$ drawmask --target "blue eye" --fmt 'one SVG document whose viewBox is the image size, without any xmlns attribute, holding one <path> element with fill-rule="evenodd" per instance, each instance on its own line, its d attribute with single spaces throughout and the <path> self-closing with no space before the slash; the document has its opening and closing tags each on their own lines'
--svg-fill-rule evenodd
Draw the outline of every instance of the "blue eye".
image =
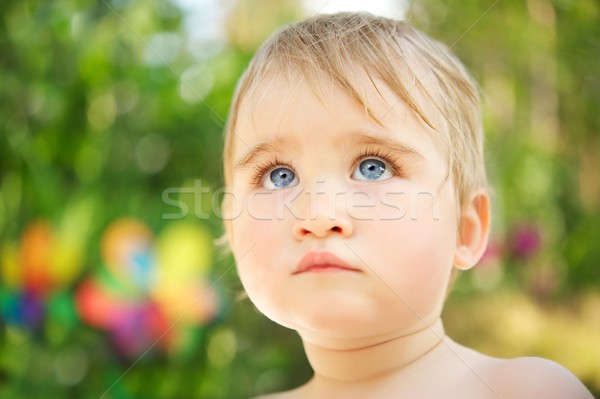
<svg viewBox="0 0 600 399">
<path fill-rule="evenodd" d="M 366 158 L 360 162 L 356 169 L 353 171 L 352 178 L 357 180 L 366 181 L 379 181 L 388 179 L 393 176 L 386 162 L 376 158 Z"/>
<path fill-rule="evenodd" d="M 284 167 L 278 167 L 271 170 L 267 178 L 266 176 L 263 182 L 263 187 L 270 189 L 280 189 L 289 187 L 297 185 L 297 179 L 295 174 L 290 168 Z"/>
</svg>

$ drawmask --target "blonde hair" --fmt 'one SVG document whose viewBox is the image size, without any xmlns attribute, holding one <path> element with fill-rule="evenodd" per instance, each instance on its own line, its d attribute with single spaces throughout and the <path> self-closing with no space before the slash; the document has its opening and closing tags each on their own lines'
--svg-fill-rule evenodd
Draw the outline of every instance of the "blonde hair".
<svg viewBox="0 0 600 399">
<path fill-rule="evenodd" d="M 224 165 L 226 186 L 231 184 L 235 127 L 241 101 L 269 77 L 280 76 L 287 78 L 301 75 L 316 92 L 319 84 L 326 80 L 337 84 L 352 98 L 378 123 L 356 84 L 356 71 L 365 72 L 373 84 L 376 79 L 384 82 L 404 104 L 437 133 L 447 154 L 449 175 L 453 178 L 458 199 L 462 205 L 474 190 L 487 187 L 483 148 L 483 133 L 478 90 L 476 85 L 460 61 L 442 44 L 428 37 L 405 22 L 375 16 L 365 13 L 339 13 L 328 15 L 319 15 L 288 26 L 277 32 L 258 49 L 238 84 L 232 103 L 225 134 Z M 424 109 L 435 109 L 435 114 L 427 114 Z"/>
</svg>

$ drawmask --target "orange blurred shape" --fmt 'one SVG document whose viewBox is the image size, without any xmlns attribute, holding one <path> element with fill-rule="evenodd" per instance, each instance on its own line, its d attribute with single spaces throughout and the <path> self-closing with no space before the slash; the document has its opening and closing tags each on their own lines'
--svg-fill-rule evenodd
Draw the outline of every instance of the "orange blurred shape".
<svg viewBox="0 0 600 399">
<path fill-rule="evenodd" d="M 38 220 L 30 224 L 23 233 L 21 240 L 20 253 L 23 275 L 24 284 L 26 288 L 38 294 L 44 295 L 54 287 L 50 277 L 49 272 L 51 266 L 52 234 L 52 229 L 48 222 L 42 220 Z"/>
<path fill-rule="evenodd" d="M 20 285 L 23 289 L 41 296 L 45 296 L 57 288 L 70 283 L 78 276 L 83 266 L 83 259 L 85 239 L 81 231 L 73 232 L 63 228 L 56 231 L 48 221 L 41 219 L 32 222 L 26 227 L 22 234 L 17 256 L 11 260 L 12 264 L 5 264 L 2 271 L 10 278 L 10 282 Z M 11 270 L 16 264 L 18 268 L 15 270 Z"/>
</svg>

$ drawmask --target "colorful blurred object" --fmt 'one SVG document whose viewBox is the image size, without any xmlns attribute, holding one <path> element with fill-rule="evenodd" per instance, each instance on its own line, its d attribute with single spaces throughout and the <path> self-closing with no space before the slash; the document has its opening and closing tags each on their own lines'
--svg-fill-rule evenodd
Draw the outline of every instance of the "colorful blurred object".
<svg viewBox="0 0 600 399">
<path fill-rule="evenodd" d="M 27 328 L 37 328 L 49 310 L 55 296 L 62 296 L 62 291 L 70 287 L 82 272 L 84 264 L 84 251 L 86 243 L 87 225 L 77 212 L 66 212 L 62 222 L 55 228 L 46 218 L 31 221 L 23 231 L 19 245 L 4 242 L 0 267 L 3 284 L 0 288 L 0 316 L 8 323 Z M 69 219 L 73 219 L 80 223 L 74 223 Z"/>
<path fill-rule="evenodd" d="M 1 299 L 2 307 L 1 307 L 3 319 L 7 322 L 14 325 L 23 326 L 34 328 L 39 325 L 44 315 L 43 302 L 38 296 L 30 292 L 18 292 L 20 293 L 7 294 L 3 295 Z"/>
<path fill-rule="evenodd" d="M 174 354 L 183 354 L 191 348 L 202 327 L 214 319 L 222 308 L 216 290 L 209 280 L 212 258 L 212 239 L 209 233 L 199 225 L 189 222 L 177 222 L 168 226 L 156 240 L 148 227 L 140 221 L 133 219 L 120 219 L 108 226 L 101 239 L 101 249 L 103 266 L 99 271 L 82 282 L 76 290 L 76 306 L 81 319 L 91 326 L 108 331 L 119 354 L 126 357 L 136 357 L 149 350 L 158 350 Z"/>
<path fill-rule="evenodd" d="M 510 240 L 510 246 L 511 254 L 517 259 L 527 260 L 536 254 L 541 249 L 541 234 L 539 228 L 532 224 L 522 223 L 524 224 L 517 225 L 513 230 Z"/>
<path fill-rule="evenodd" d="M 85 235 L 73 234 L 62 226 L 55 230 L 48 220 L 40 219 L 32 222 L 24 229 L 18 249 L 6 243 L 3 249 L 2 276 L 6 287 L 26 291 L 38 296 L 42 297 L 70 284 L 78 277 L 82 270 L 84 262 L 83 257 L 83 252 L 85 244 Z"/>
<path fill-rule="evenodd" d="M 209 240 L 190 249 L 179 224 L 168 224 L 186 214 L 218 236 L 224 222 L 215 211 L 222 180 L 222 134 L 235 86 L 258 42 L 279 26 L 308 15 L 305 1 L 163 1 L 1 0 L 0 9 L 0 177 L 0 398 L 146 399 L 151 398 L 246 398 L 295 387 L 312 376 L 297 333 L 273 327 L 247 300 L 234 301 L 226 317 L 205 328 L 213 312 L 224 313 L 214 302 L 215 292 L 201 296 L 211 284 L 208 274 L 219 267 L 225 297 L 239 297 L 242 288 L 230 258 L 210 258 Z M 411 0 L 384 2 L 399 10 L 418 28 L 452 46 L 479 83 L 483 99 L 487 162 L 492 192 L 494 236 L 482 263 L 459 278 L 446 306 L 445 327 L 455 341 L 499 357 L 540 356 L 556 360 L 574 371 L 600 399 L 600 180 L 600 92 L 599 1 L 538 0 L 493 2 Z M 101 241 L 118 215 L 132 215 L 153 223 L 150 228 L 137 220 L 137 239 L 111 234 L 115 242 Z M 131 366 L 122 358 L 151 348 L 159 353 Z M 188 264 L 182 247 L 201 252 L 209 261 Z M 122 241 L 129 242 L 125 255 L 104 256 L 107 247 L 119 248 Z M 108 350 L 109 336 L 122 357 Z M 119 228 L 124 236 L 136 228 Z M 78 317 L 73 295 L 78 295 Z M 379 2 L 359 2 L 367 7 Z"/>
</svg>

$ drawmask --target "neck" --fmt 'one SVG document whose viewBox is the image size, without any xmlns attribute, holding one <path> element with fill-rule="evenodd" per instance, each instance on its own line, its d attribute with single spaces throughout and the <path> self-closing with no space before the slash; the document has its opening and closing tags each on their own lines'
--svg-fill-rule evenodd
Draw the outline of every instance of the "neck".
<svg viewBox="0 0 600 399">
<path fill-rule="evenodd" d="M 304 336 L 302 338 L 308 359 L 315 373 L 315 380 L 345 382 L 357 382 L 369 380 L 407 368 L 418 360 L 435 351 L 440 345 L 445 335 L 442 323 L 439 318 L 434 324 L 428 325 L 417 331 L 406 335 L 381 337 L 367 340 L 340 343 L 330 341 L 324 342 Z"/>
</svg>

